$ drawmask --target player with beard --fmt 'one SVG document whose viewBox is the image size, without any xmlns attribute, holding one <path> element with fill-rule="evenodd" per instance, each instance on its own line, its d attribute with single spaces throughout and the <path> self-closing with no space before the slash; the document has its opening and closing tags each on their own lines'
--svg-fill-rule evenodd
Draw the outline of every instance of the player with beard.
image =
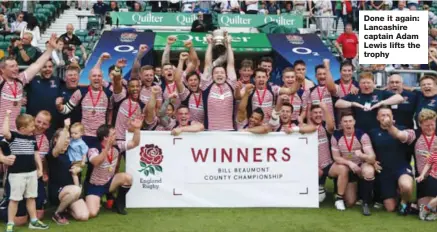
<svg viewBox="0 0 437 232">
<path fill-rule="evenodd" d="M 403 215 L 407 215 L 408 211 L 408 205 L 412 197 L 413 185 L 413 180 L 412 169 L 409 163 L 411 159 L 409 146 L 415 141 L 415 135 L 414 131 L 403 126 L 394 125 L 392 110 L 390 106 L 382 106 L 378 109 L 377 118 L 380 124 L 380 128 L 372 129 L 369 133 L 378 163 L 381 168 L 376 178 L 376 182 L 380 190 L 380 195 L 385 207 L 387 211 L 391 212 L 396 209 L 396 200 L 400 194 L 399 214 Z"/>
<path fill-rule="evenodd" d="M 276 106 L 272 113 L 272 116 L 269 122 L 269 124 L 273 131 L 279 132 L 282 131 L 288 134 L 295 132 L 304 133 L 311 133 L 316 131 L 316 127 L 311 125 L 304 124 L 297 121 L 292 120 L 293 111 L 293 107 L 290 103 L 290 97 L 286 95 L 281 95 L 276 104 Z"/>
<path fill-rule="evenodd" d="M 166 129 L 171 130 L 171 134 L 175 136 L 179 135 L 183 132 L 199 132 L 204 130 L 204 128 L 203 124 L 199 123 L 200 122 L 190 120 L 190 112 L 188 107 L 184 105 L 181 105 L 176 112 L 176 124 L 172 127 L 174 128 L 168 128 Z"/>
<path fill-rule="evenodd" d="M 330 138 L 334 131 L 335 125 L 334 118 L 329 113 L 325 114 L 324 112 L 328 112 L 327 104 L 321 103 L 320 105 L 311 105 L 309 124 L 316 127 L 318 132 L 318 154 L 319 160 L 318 164 L 319 168 L 319 199 L 322 203 L 326 196 L 324 187 L 327 177 L 334 178 L 336 182 L 336 186 L 335 205 L 337 209 L 341 211 L 345 210 L 345 206 L 343 198 L 348 184 L 349 172 L 348 167 L 333 161 L 331 154 L 329 138 Z M 323 120 L 324 114 L 325 116 L 325 120 Z"/>
<path fill-rule="evenodd" d="M 254 108 L 261 108 L 263 111 L 265 116 L 264 119 L 264 123 L 267 123 L 270 119 L 274 106 L 275 106 L 278 95 L 288 95 L 290 96 L 297 91 L 297 85 L 293 85 L 289 88 L 285 88 L 273 85 L 268 84 L 269 77 L 268 76 L 268 72 L 262 68 L 257 68 L 255 71 L 255 76 L 254 80 L 255 84 L 255 90 L 250 94 L 247 106 L 247 112 L 251 112 Z"/>
<path fill-rule="evenodd" d="M 143 104 L 147 105 L 152 94 L 151 87 L 155 85 L 154 83 L 155 75 L 154 68 L 150 65 L 146 65 L 141 67 L 141 62 L 148 49 L 148 46 L 144 44 L 140 45 L 138 53 L 133 65 L 131 73 L 130 79 L 141 79 L 141 84 L 140 99 Z M 157 108 L 158 110 L 162 103 L 162 96 L 157 96 Z"/>
<path fill-rule="evenodd" d="M 114 92 L 113 96 L 114 104 L 114 112 L 117 112 L 113 119 L 112 125 L 115 125 L 116 135 L 116 139 L 119 141 L 125 141 L 126 131 L 130 129 L 129 124 L 130 120 L 137 118 L 141 118 L 142 119 L 145 114 L 145 108 L 143 103 L 139 100 L 140 92 L 140 79 L 130 79 L 128 82 L 128 88 L 127 92 L 123 90 L 122 83 L 122 78 L 120 73 L 113 73 L 114 79 Z"/>
<path fill-rule="evenodd" d="M 245 131 L 250 132 L 256 134 L 264 134 L 268 133 L 271 129 L 268 125 L 264 124 L 263 125 L 263 121 L 265 116 L 263 110 L 260 108 L 255 108 L 251 113 L 249 118 L 247 115 L 247 110 L 248 100 L 250 95 L 253 91 L 254 87 L 252 84 L 247 84 L 245 90 L 244 94 L 238 108 L 237 118 L 236 123 L 237 121 L 237 126 L 239 131 Z M 240 90 L 242 88 L 242 84 L 243 83 L 239 82 L 236 87 L 237 90 Z"/>
<path fill-rule="evenodd" d="M 195 72 L 191 72 L 185 75 L 186 77 L 186 87 L 184 84 L 181 76 L 183 76 L 183 66 L 185 62 L 188 58 L 188 53 L 182 52 L 180 56 L 178 67 L 175 73 L 175 81 L 177 85 L 177 88 L 182 104 L 188 107 L 190 112 L 191 118 L 195 121 L 203 123 L 204 121 L 204 108 L 202 100 L 202 91 L 199 87 L 202 85 L 200 76 Z"/>
<path fill-rule="evenodd" d="M 329 113 L 331 118 L 334 118 L 334 110 L 332 98 L 339 94 L 336 92 L 331 92 L 327 90 L 335 85 L 330 71 L 330 63 L 329 59 L 323 59 L 323 65 L 317 65 L 315 69 L 316 77 L 318 81 L 318 85 L 310 89 L 310 93 L 309 97 L 308 106 L 306 107 L 311 108 L 311 104 L 319 104 L 322 102 L 326 104 L 328 111 L 323 113 Z M 324 115 L 324 120 L 328 116 Z"/>
<path fill-rule="evenodd" d="M 341 63 L 340 70 L 340 79 L 336 80 L 334 86 L 330 85 L 328 89 L 331 93 L 336 92 L 339 98 L 342 98 L 346 96 L 351 93 L 353 94 L 357 94 L 359 90 L 358 88 L 359 84 L 357 81 L 353 80 L 353 66 L 350 62 L 346 61 L 345 61 Z M 336 88 L 331 88 L 334 87 Z"/>
<path fill-rule="evenodd" d="M 231 37 L 227 34 L 225 41 L 225 45 L 227 48 L 227 66 L 226 68 L 219 66 L 212 66 L 212 36 L 208 34 L 207 38 L 208 46 L 205 57 L 204 73 L 203 73 L 202 78 L 205 83 L 206 88 L 202 94 L 202 98 L 205 114 L 205 121 L 204 125 L 206 130 L 234 130 L 234 107 L 235 105 L 234 90 L 237 80 L 235 70 L 234 55 L 231 44 Z"/>
<path fill-rule="evenodd" d="M 21 111 L 24 88 L 30 82 L 46 63 L 50 58 L 53 50 L 57 47 L 56 38 L 56 34 L 52 34 L 48 43 L 47 49 L 36 62 L 32 63 L 27 69 L 20 73 L 18 64 L 16 60 L 12 58 L 7 58 L 0 62 L 0 69 L 1 73 L 0 82 L 0 89 L 1 93 L 0 100 L 0 121 L 3 122 L 6 114 L 6 110 L 11 110 L 10 121 L 10 131 L 17 131 L 15 120 Z M 3 124 L 0 122 L 0 138 L 2 138 L 2 131 Z"/>
<path fill-rule="evenodd" d="M 414 115 L 416 107 L 417 102 L 416 101 L 417 94 L 410 91 L 404 89 L 402 77 L 398 74 L 394 74 L 389 77 L 388 81 L 387 90 L 392 92 L 396 94 L 400 94 L 404 99 L 404 101 L 398 105 L 392 105 L 391 107 L 393 114 L 395 120 L 397 125 L 400 125 L 410 129 L 414 129 Z"/>
<path fill-rule="evenodd" d="M 300 123 L 303 123 L 305 118 L 306 118 L 307 107 L 307 103 L 309 95 L 309 91 L 304 91 L 303 89 L 299 88 L 296 92 L 296 93 L 290 95 L 290 103 L 293 107 L 293 111 L 292 120 L 296 120 Z M 295 72 L 293 68 L 288 67 L 284 69 L 283 68 L 282 74 L 283 88 L 291 88 L 295 85 L 297 84 L 297 79 L 298 79 Z"/>
<path fill-rule="evenodd" d="M 300 89 L 301 88 L 306 91 L 307 90 L 309 90 L 315 86 L 315 84 L 306 77 L 306 65 L 304 61 L 302 60 L 296 60 L 293 65 L 295 73 L 298 78 L 298 81 L 300 85 Z"/>
<path fill-rule="evenodd" d="M 396 105 L 401 103 L 405 100 L 401 95 L 388 92 L 389 91 L 375 89 L 374 78 L 372 73 L 364 72 L 360 74 L 359 86 L 360 84 L 360 92 L 356 95 L 350 94 L 336 102 L 335 107 L 342 109 L 352 108 L 353 111 L 356 118 L 357 126 L 359 128 L 365 132 L 367 132 L 374 128 L 378 128 L 379 124 L 376 118 L 377 107 L 378 108 L 382 105 Z"/>
<path fill-rule="evenodd" d="M 355 129 L 355 120 L 351 112 L 347 113 L 344 113 L 341 118 L 341 125 L 343 129 L 335 131 L 331 139 L 331 150 L 334 161 L 339 164 L 349 167 L 349 180 L 344 197 L 347 206 L 350 207 L 356 203 L 357 197 L 357 186 L 356 181 L 359 181 L 360 188 L 359 186 L 360 197 L 363 201 L 362 210 L 363 215 L 367 216 L 371 215 L 369 207 L 372 199 L 374 176 L 375 170 L 373 166 L 375 162 L 375 156 L 369 136 L 359 129 Z"/>
<path fill-rule="evenodd" d="M 107 89 L 103 88 L 103 74 L 101 70 L 95 69 L 90 69 L 89 75 L 90 85 L 86 88 L 80 88 L 74 93 L 66 104 L 62 104 L 63 100 L 62 98 L 58 98 L 56 102 L 58 111 L 65 115 L 67 115 L 77 107 L 81 108 L 81 122 L 85 128 L 85 132 L 83 139 L 89 147 L 94 147 L 99 144 L 95 132 L 100 125 L 106 122 L 109 114 L 108 109 L 112 93 Z"/>
</svg>

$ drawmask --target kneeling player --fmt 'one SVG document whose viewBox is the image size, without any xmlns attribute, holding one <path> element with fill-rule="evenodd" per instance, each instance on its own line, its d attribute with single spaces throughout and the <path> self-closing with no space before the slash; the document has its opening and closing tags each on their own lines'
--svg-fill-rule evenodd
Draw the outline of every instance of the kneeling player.
<svg viewBox="0 0 437 232">
<path fill-rule="evenodd" d="M 414 130 L 404 128 L 400 126 L 393 125 L 393 115 L 390 106 L 383 106 L 378 109 L 377 119 L 380 123 L 380 127 L 370 130 L 369 133 L 380 167 L 382 168 L 376 178 L 376 182 L 380 190 L 380 196 L 387 211 L 391 212 L 396 209 L 396 199 L 400 194 L 399 215 L 405 215 L 408 213 L 408 207 L 411 199 L 413 188 L 413 180 L 412 169 L 410 165 L 409 149 L 409 145 L 413 143 L 415 139 L 415 135 Z"/>
<path fill-rule="evenodd" d="M 369 207 L 372 198 L 374 177 L 375 170 L 373 166 L 375 162 L 375 156 L 369 136 L 365 133 L 358 129 L 355 129 L 355 120 L 351 112 L 345 112 L 341 117 L 341 122 L 342 130 L 335 131 L 331 139 L 331 149 L 334 160 L 340 164 L 346 165 L 350 169 L 349 176 L 349 182 L 347 186 L 344 198 L 348 207 L 349 207 L 355 204 L 357 199 L 357 186 L 356 182 L 359 181 L 360 188 L 360 197 L 363 201 L 362 209 L 363 215 L 367 216 L 371 215 Z"/>
</svg>

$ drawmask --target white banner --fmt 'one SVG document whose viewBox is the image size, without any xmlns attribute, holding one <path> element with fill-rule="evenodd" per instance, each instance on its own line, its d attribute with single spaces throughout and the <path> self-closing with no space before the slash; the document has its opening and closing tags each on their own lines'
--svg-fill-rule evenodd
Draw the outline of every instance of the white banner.
<svg viewBox="0 0 437 232">
<path fill-rule="evenodd" d="M 239 132 L 215 132 L 185 133 L 178 137 L 171 136 L 169 132 L 160 132 L 142 131 L 140 146 L 127 152 L 126 171 L 133 176 L 133 184 L 127 196 L 127 208 L 180 207 L 319 207 L 318 194 L 318 147 L 317 133 L 305 135 L 296 134 L 290 135 L 281 132 L 264 135 L 257 135 Z M 127 137 L 131 138 L 132 134 Z"/>
</svg>

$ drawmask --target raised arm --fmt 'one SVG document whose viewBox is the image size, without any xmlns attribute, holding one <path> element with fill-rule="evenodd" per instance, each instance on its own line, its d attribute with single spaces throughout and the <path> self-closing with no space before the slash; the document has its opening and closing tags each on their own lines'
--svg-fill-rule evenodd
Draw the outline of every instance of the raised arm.
<svg viewBox="0 0 437 232">
<path fill-rule="evenodd" d="M 205 54 L 204 71 L 202 77 L 209 79 L 205 81 L 207 81 L 209 80 L 212 73 L 212 52 L 212 36 L 208 34 L 207 37 L 208 46 Z"/>
<path fill-rule="evenodd" d="M 330 112 L 329 112 L 328 108 L 324 102 L 321 102 L 320 105 L 323 111 L 324 116 L 325 114 L 326 129 L 329 134 L 332 134 L 334 132 L 335 126 L 335 122 L 334 118 Z"/>
<path fill-rule="evenodd" d="M 246 85 L 244 94 L 240 103 L 238 107 L 237 120 L 238 123 L 244 122 L 242 121 L 247 120 L 247 110 L 248 100 L 250 95 L 254 88 L 255 87 L 251 84 L 247 84 L 249 85 Z"/>
<path fill-rule="evenodd" d="M 155 112 L 156 105 L 156 101 L 158 94 L 162 93 L 161 92 L 160 88 L 157 86 L 153 86 L 151 90 L 152 90 L 152 94 L 146 107 L 147 115 L 146 120 L 145 118 L 146 124 L 151 125 L 153 122 L 156 116 L 156 110 Z"/>
<path fill-rule="evenodd" d="M 121 73 L 118 71 L 113 70 L 112 72 L 113 76 L 113 93 L 116 94 L 120 94 L 122 91 L 123 90 L 122 79 Z"/>
<path fill-rule="evenodd" d="M 131 71 L 130 79 L 137 78 L 139 78 L 140 74 L 139 76 L 141 65 L 141 61 L 144 56 L 147 52 L 148 50 L 148 46 L 145 44 L 141 44 L 139 47 L 138 52 L 133 65 Z"/>
<path fill-rule="evenodd" d="M 235 69 L 235 62 L 234 53 L 232 49 L 232 38 L 228 33 L 226 37 L 227 51 L 227 69 L 226 67 L 227 75 L 228 77 L 231 81 L 235 81 L 237 77 Z M 231 79 L 232 77 L 232 80 Z"/>
<path fill-rule="evenodd" d="M 177 68 L 175 72 L 175 81 L 178 93 L 182 93 L 183 92 L 185 88 L 183 84 L 182 76 L 183 72 L 183 67 L 185 63 L 188 58 L 189 54 L 186 52 L 182 52 L 181 54 L 180 52 L 179 60 Z"/>
<path fill-rule="evenodd" d="M 111 58 L 111 55 L 107 52 L 105 52 L 101 54 L 98 60 L 94 66 L 93 65 L 93 69 L 97 69 L 101 70 L 101 66 L 103 63 L 104 62 Z"/>
<path fill-rule="evenodd" d="M 140 144 L 141 135 L 141 131 L 140 131 L 142 124 L 142 118 L 136 118 L 130 122 L 132 128 L 134 129 L 132 140 L 128 141 L 127 144 L 127 150 L 130 150 L 136 147 Z"/>
<path fill-rule="evenodd" d="M 170 63 L 170 57 L 171 47 L 177 40 L 178 39 L 174 36 L 168 36 L 167 39 L 167 43 L 162 56 L 161 65 L 163 64 Z"/>
<path fill-rule="evenodd" d="M 40 72 L 40 71 L 44 66 L 47 61 L 51 58 L 51 55 L 53 51 L 57 46 L 56 40 L 57 40 L 56 34 L 52 34 L 48 42 L 46 51 L 33 63 L 24 71 L 26 73 L 27 77 L 27 82 L 29 82 L 33 79 L 36 74 Z"/>
<path fill-rule="evenodd" d="M 326 80 L 326 86 L 328 90 L 332 97 L 337 95 L 337 88 L 332 76 L 332 74 L 330 70 L 330 61 L 329 59 L 325 59 L 323 60 L 324 66 L 325 68 L 327 73 Z"/>
<path fill-rule="evenodd" d="M 10 140 L 12 136 L 11 134 L 10 127 L 10 118 L 11 110 L 6 110 L 6 113 L 3 124 L 3 135 L 6 140 Z"/>
<path fill-rule="evenodd" d="M 64 119 L 64 127 L 59 136 L 55 146 L 53 149 L 52 154 L 55 158 L 59 156 L 63 151 L 65 149 L 65 145 L 68 138 L 70 123 L 71 123 L 70 119 L 66 119 L 65 121 Z"/>
<path fill-rule="evenodd" d="M 108 137 L 109 137 L 105 145 L 104 150 L 103 148 L 99 155 L 96 156 L 91 159 L 90 162 L 93 166 L 98 166 L 102 164 L 107 157 L 108 154 L 113 146 L 113 145 L 116 140 L 115 131 L 111 131 Z"/>
<path fill-rule="evenodd" d="M 191 40 L 189 40 L 184 42 L 184 46 L 189 49 L 189 55 L 188 60 L 189 58 L 189 62 L 185 71 L 187 73 L 189 73 L 195 71 L 198 67 L 200 63 L 200 61 L 199 59 L 196 51 Z"/>
</svg>

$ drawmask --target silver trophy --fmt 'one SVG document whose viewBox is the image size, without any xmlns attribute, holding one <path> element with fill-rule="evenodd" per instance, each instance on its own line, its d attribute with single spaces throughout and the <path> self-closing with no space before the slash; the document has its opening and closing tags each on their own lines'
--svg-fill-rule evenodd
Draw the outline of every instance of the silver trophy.
<svg viewBox="0 0 437 232">
<path fill-rule="evenodd" d="M 216 30 L 214 30 L 212 34 L 213 50 L 214 56 L 220 56 L 225 53 L 226 49 L 225 42 L 226 44 L 226 34 L 224 30 L 218 29 Z"/>
</svg>

